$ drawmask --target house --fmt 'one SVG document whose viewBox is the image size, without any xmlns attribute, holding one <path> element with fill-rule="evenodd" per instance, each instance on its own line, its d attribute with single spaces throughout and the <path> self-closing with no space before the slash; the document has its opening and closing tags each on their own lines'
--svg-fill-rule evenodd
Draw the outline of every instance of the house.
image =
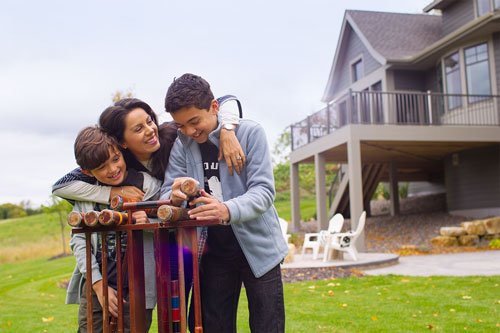
<svg viewBox="0 0 500 333">
<path fill-rule="evenodd" d="M 369 202 L 379 181 L 387 181 L 390 185 L 392 214 L 397 214 L 399 209 L 397 185 L 400 181 L 425 183 L 445 189 L 449 213 L 476 217 L 500 215 L 500 103 L 499 99 L 500 79 L 500 0 L 435 0 L 426 7 L 423 14 L 407 14 L 350 10 L 346 10 L 330 73 L 322 101 L 326 104 L 324 108 L 291 126 L 292 151 L 290 157 L 292 205 L 292 228 L 298 229 L 300 217 L 300 205 L 298 167 L 299 163 L 315 163 L 317 216 L 321 228 L 326 229 L 329 215 L 338 212 L 359 218 L 363 210 L 369 210 Z M 341 163 L 337 192 L 328 213 L 325 178 L 325 163 Z M 357 247 L 363 248 L 365 238 L 361 237 Z"/>
</svg>

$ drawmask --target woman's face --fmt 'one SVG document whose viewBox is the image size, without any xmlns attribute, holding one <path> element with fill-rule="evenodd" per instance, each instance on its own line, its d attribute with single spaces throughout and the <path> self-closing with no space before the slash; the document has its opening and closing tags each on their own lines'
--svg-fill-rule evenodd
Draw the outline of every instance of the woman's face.
<svg viewBox="0 0 500 333">
<path fill-rule="evenodd" d="M 158 129 L 151 117 L 141 108 L 136 108 L 129 112 L 125 119 L 124 141 L 122 143 L 122 147 L 130 150 L 130 151 L 138 160 L 143 161 L 150 159 L 153 152 L 157 151 L 160 147 L 160 143 L 158 137 Z"/>
</svg>

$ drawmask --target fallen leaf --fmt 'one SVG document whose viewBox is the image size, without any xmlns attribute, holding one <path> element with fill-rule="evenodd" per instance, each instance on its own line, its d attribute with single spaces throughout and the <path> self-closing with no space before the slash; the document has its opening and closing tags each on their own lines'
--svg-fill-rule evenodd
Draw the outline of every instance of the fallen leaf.
<svg viewBox="0 0 500 333">
<path fill-rule="evenodd" d="M 329 290 L 328 293 L 329 296 L 334 296 L 334 292 L 331 290 Z"/>
<path fill-rule="evenodd" d="M 345 307 L 347 307 L 347 304 L 340 304 L 340 306 Z"/>
<path fill-rule="evenodd" d="M 480 319 L 476 319 L 477 322 L 484 322 Z"/>
<path fill-rule="evenodd" d="M 404 278 L 400 281 L 402 282 L 406 282 L 404 283 L 411 281 L 409 280 Z"/>
<path fill-rule="evenodd" d="M 418 316 L 415 314 L 413 314 L 412 317 L 416 318 Z"/>
<path fill-rule="evenodd" d="M 497 323 L 496 326 L 499 327 L 500 327 L 500 323 Z"/>
<path fill-rule="evenodd" d="M 55 298 L 55 295 L 52 294 L 48 296 L 51 298 Z"/>
<path fill-rule="evenodd" d="M 465 300 L 469 300 L 473 298 L 470 296 L 463 296 L 462 298 Z"/>
<path fill-rule="evenodd" d="M 8 326 L 11 326 L 12 323 L 9 321 L 7 323 Z"/>
<path fill-rule="evenodd" d="M 50 317 L 48 318 L 42 317 L 42 321 L 45 322 L 50 322 L 54 320 L 54 317 Z"/>
<path fill-rule="evenodd" d="M 329 327 L 325 326 L 318 325 L 318 328 L 321 329 L 326 329 Z"/>
<path fill-rule="evenodd" d="M 456 310 L 452 308 L 451 310 L 450 308 L 450 312 L 456 312 Z"/>
<path fill-rule="evenodd" d="M 315 288 L 314 284 L 313 286 L 309 286 L 309 289 L 315 289 Z"/>
<path fill-rule="evenodd" d="M 328 283 L 327 286 L 335 286 L 335 283 Z"/>
<path fill-rule="evenodd" d="M 45 296 L 45 293 L 41 293 L 41 296 Z"/>
<path fill-rule="evenodd" d="M 433 328 L 434 330 L 434 325 L 433 324 L 429 324 L 427 327 L 427 328 L 432 330 Z"/>
<path fill-rule="evenodd" d="M 438 312 L 436 312 L 433 314 L 436 318 L 438 316 Z"/>
<path fill-rule="evenodd" d="M 371 318 L 373 321 L 377 321 L 379 319 L 377 317 L 373 316 L 371 316 Z"/>
<path fill-rule="evenodd" d="M 347 294 L 351 292 L 349 290 L 345 290 L 345 291 L 343 292 Z"/>
<path fill-rule="evenodd" d="M 300 291 L 296 290 L 293 290 L 293 293 L 298 293 Z"/>
</svg>

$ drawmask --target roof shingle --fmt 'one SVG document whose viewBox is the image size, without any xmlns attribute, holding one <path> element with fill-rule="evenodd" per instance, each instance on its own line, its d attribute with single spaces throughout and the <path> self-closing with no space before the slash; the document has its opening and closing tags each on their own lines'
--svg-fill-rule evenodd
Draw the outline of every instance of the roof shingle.
<svg viewBox="0 0 500 333">
<path fill-rule="evenodd" d="M 422 14 L 410 14 L 379 12 L 369 11 L 347 10 L 347 14 L 350 15 L 356 25 L 372 47 L 385 58 L 389 60 L 401 60 L 408 58 L 417 54 L 441 38 L 441 16 Z"/>
</svg>

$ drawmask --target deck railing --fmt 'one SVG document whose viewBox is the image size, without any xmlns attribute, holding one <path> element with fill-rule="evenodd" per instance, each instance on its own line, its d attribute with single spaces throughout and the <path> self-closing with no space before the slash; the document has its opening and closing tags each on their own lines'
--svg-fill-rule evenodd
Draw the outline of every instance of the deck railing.
<svg viewBox="0 0 500 333">
<path fill-rule="evenodd" d="M 499 95 L 471 95 L 447 94 L 428 92 L 410 92 L 400 91 L 392 92 L 370 91 L 349 91 L 347 94 L 329 103 L 322 109 L 301 121 L 291 125 L 291 132 L 292 150 L 299 148 L 346 125 L 353 124 L 383 124 L 400 125 L 479 126 L 500 126 Z"/>
</svg>

